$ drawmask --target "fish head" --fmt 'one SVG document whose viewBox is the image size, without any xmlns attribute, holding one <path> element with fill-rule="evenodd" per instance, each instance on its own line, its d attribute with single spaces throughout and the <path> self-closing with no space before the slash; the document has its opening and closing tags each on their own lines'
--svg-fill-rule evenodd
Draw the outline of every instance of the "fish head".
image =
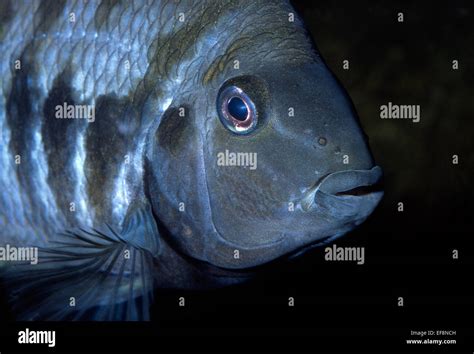
<svg viewBox="0 0 474 354">
<path fill-rule="evenodd" d="M 193 257 L 224 268 L 246 268 L 260 265 L 331 238 L 343 235 L 364 221 L 372 212 L 384 194 L 379 187 L 382 174 L 381 168 L 375 165 L 367 141 L 352 104 L 346 93 L 323 63 L 309 63 L 305 65 L 266 68 L 260 71 L 227 78 L 217 87 L 209 88 L 199 103 L 194 102 L 192 119 L 172 117 L 172 123 L 158 130 L 152 159 L 158 161 L 160 172 L 154 183 L 156 193 L 151 195 L 159 217 L 169 230 L 176 245 L 185 253 Z"/>
<path fill-rule="evenodd" d="M 198 29 L 201 35 L 185 63 L 174 71 L 178 78 L 186 77 L 185 86 L 177 89 L 150 140 L 147 156 L 150 168 L 149 195 L 155 213 L 176 249 L 191 257 L 223 268 L 240 269 L 258 266 L 344 234 L 363 222 L 375 208 L 383 193 L 378 187 L 382 174 L 381 168 L 375 165 L 365 136 L 350 98 L 321 58 L 298 18 L 293 23 L 287 18 L 294 10 L 285 2 L 276 4 L 258 0 L 253 6 L 241 6 L 229 1 L 228 6 L 237 8 L 215 11 L 216 25 Z M 266 8 L 269 17 L 255 21 L 256 13 L 264 13 Z"/>
</svg>

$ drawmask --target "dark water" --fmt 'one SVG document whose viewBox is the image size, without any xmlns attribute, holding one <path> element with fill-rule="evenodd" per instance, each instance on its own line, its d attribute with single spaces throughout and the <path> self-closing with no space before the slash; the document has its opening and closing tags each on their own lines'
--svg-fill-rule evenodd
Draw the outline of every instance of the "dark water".
<svg viewBox="0 0 474 354">
<path fill-rule="evenodd" d="M 360 266 L 350 262 L 325 262 L 323 249 L 314 250 L 297 260 L 275 264 L 248 284 L 209 292 L 157 292 L 152 324 L 125 325 L 117 324 L 27 325 L 31 328 L 55 328 L 58 332 L 58 350 L 64 349 L 67 341 L 74 341 L 74 349 L 133 350 L 146 344 L 157 351 L 182 350 L 227 351 L 231 350 L 282 351 L 354 350 L 364 348 L 380 351 L 473 351 L 474 277 L 473 223 L 474 215 L 474 142 L 473 98 L 474 62 L 474 10 L 470 2 L 452 1 L 439 3 L 390 1 L 371 2 L 367 1 L 329 3 L 308 1 L 293 1 L 329 66 L 347 90 L 354 103 L 378 164 L 384 168 L 386 195 L 376 211 L 360 228 L 336 242 L 338 246 L 365 246 L 365 264 Z M 383 120 L 379 118 L 380 106 L 389 102 L 421 105 L 421 118 L 419 124 L 407 120 Z M 405 345 L 411 330 L 456 330 L 456 337 L 435 337 L 436 339 L 455 338 L 457 345 Z M 10 324 L 3 330 L 12 335 L 25 325 Z M 185 308 L 177 306 L 180 295 L 186 298 Z M 397 22 L 397 12 L 404 12 L 404 23 Z M 452 60 L 459 60 L 459 70 L 452 70 Z M 295 298 L 295 307 L 288 307 L 288 297 Z M 451 157 L 459 155 L 459 164 L 453 166 Z M 459 259 L 452 259 L 453 248 L 459 251 Z M 404 202 L 404 212 L 397 211 L 398 202 Z M 347 58 L 350 69 L 344 71 L 342 64 Z M 398 297 L 403 297 L 404 307 L 397 306 Z M 7 340 L 0 337 L 0 352 Z M 8 316 L 7 308 L 0 311 Z"/>
</svg>

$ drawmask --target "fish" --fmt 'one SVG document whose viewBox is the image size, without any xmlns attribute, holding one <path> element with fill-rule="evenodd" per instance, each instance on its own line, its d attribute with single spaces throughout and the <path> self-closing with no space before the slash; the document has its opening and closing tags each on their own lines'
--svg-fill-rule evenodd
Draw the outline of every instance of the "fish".
<svg viewBox="0 0 474 354">
<path fill-rule="evenodd" d="M 277 0 L 81 1 L 63 0 L 21 1 L 5 0 L 0 3 L 0 50 L 2 54 L 0 96 L 0 245 L 6 249 L 38 247 L 38 262 L 1 262 L 1 278 L 9 291 L 12 310 L 20 320 L 150 320 L 150 309 L 156 289 L 205 289 L 235 285 L 249 279 L 264 266 L 330 242 L 354 229 L 368 218 L 383 196 L 381 167 L 375 164 L 364 132 L 350 97 L 330 70 L 289 1 Z"/>
</svg>

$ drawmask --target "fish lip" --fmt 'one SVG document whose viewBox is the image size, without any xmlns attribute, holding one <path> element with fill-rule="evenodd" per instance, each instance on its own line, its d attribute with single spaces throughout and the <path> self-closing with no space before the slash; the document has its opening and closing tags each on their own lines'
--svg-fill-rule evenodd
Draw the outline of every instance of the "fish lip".
<svg viewBox="0 0 474 354">
<path fill-rule="evenodd" d="M 338 198 L 362 198 L 376 194 L 382 194 L 381 183 L 383 174 L 380 166 L 375 165 L 371 169 L 357 170 L 355 169 L 338 171 L 328 174 L 323 177 L 312 187 L 307 190 L 300 202 L 301 207 L 305 211 L 309 211 L 314 204 L 316 193 L 320 192 Z"/>
<path fill-rule="evenodd" d="M 382 174 L 382 170 L 379 166 L 375 166 L 369 170 L 347 170 L 335 172 L 328 175 L 319 183 L 319 190 L 328 194 L 337 195 L 360 187 L 376 185 L 381 182 Z M 352 177 L 348 181 L 347 177 Z"/>
</svg>

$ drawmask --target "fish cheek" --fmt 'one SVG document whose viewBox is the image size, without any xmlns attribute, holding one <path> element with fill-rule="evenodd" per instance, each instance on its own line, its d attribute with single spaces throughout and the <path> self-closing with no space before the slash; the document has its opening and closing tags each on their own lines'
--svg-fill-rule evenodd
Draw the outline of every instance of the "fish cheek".
<svg viewBox="0 0 474 354">
<path fill-rule="evenodd" d="M 182 107 L 178 108 L 174 107 L 170 107 L 164 114 L 159 127 L 156 132 L 156 140 L 159 145 L 173 156 L 177 156 L 179 152 L 186 148 L 187 136 L 191 135 L 194 133 L 192 128 L 189 123 L 188 119 L 184 113 L 184 118 L 182 112 L 189 111 L 187 107 Z"/>
<path fill-rule="evenodd" d="M 201 164 L 200 137 L 199 130 L 196 126 L 194 112 L 190 107 L 182 105 L 178 108 L 170 107 L 164 114 L 157 129 L 153 134 L 152 153 L 149 157 L 149 169 L 151 176 L 149 191 L 152 205 L 160 221 L 167 229 L 171 238 L 170 242 L 184 253 L 195 258 L 202 258 L 204 243 L 202 238 L 205 233 L 205 220 L 203 202 L 207 198 L 203 184 L 199 176 L 198 171 L 202 170 Z M 184 115 L 182 109 L 184 106 Z"/>
</svg>

